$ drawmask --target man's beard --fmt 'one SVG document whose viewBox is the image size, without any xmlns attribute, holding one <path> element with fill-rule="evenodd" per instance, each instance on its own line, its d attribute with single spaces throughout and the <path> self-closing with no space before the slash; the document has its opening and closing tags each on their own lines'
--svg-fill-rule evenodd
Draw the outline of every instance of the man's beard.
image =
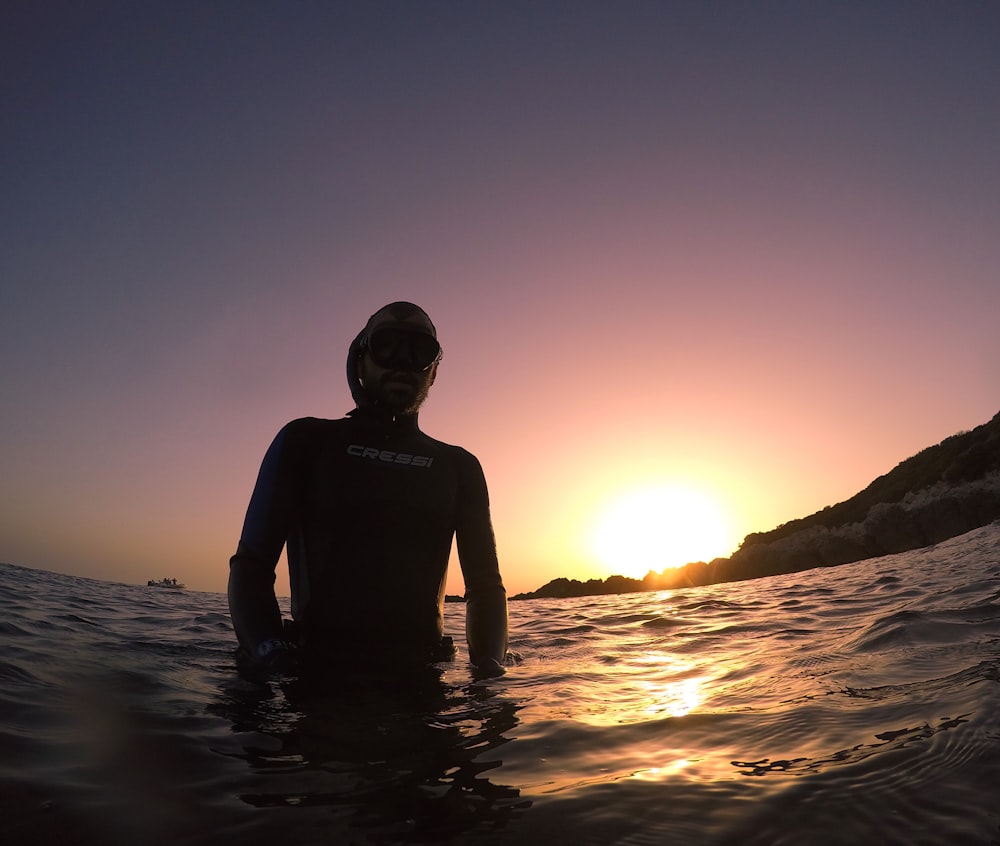
<svg viewBox="0 0 1000 846">
<path fill-rule="evenodd" d="M 416 414 L 428 396 L 432 381 L 424 374 L 390 372 L 383 376 L 374 392 L 373 399 L 376 407 L 390 411 L 394 414 L 403 415 L 412 415 Z M 397 391 L 390 387 L 389 383 L 400 380 L 412 387 L 413 391 Z"/>
</svg>

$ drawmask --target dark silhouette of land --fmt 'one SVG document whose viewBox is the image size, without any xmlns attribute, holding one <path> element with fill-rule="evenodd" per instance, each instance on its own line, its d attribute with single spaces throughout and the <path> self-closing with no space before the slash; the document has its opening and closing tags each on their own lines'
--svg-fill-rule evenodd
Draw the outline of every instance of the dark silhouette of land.
<svg viewBox="0 0 1000 846">
<path fill-rule="evenodd" d="M 559 577 L 531 593 L 518 594 L 511 599 L 571 597 L 671 589 L 736 581 L 836 565 L 928 546 L 1000 519 L 1000 412 L 987 423 L 955 435 L 910 457 L 851 498 L 804 518 L 793 520 L 767 532 L 750 534 L 731 557 L 692 563 L 658 573 L 651 571 L 641 580 L 618 575 L 583 582 Z"/>
</svg>

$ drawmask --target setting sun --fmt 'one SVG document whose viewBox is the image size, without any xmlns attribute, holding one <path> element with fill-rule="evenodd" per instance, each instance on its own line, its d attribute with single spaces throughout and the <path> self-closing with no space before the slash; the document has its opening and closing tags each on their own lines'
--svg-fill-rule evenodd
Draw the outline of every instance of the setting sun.
<svg viewBox="0 0 1000 846">
<path fill-rule="evenodd" d="M 611 501 L 598 517 L 591 536 L 591 549 L 610 573 L 639 578 L 651 570 L 658 572 L 694 561 L 705 561 L 730 554 L 734 548 L 733 530 L 720 505 L 709 495 L 696 489 L 677 485 L 648 485 L 628 492 Z"/>
</svg>

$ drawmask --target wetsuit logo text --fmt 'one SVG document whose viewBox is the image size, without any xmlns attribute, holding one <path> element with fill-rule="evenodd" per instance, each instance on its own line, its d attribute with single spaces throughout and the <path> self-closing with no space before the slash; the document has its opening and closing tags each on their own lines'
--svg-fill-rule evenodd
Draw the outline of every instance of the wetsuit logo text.
<svg viewBox="0 0 1000 846">
<path fill-rule="evenodd" d="M 431 467 L 434 457 L 407 454 L 354 444 L 347 446 L 347 453 L 352 456 L 417 467 Z"/>
</svg>

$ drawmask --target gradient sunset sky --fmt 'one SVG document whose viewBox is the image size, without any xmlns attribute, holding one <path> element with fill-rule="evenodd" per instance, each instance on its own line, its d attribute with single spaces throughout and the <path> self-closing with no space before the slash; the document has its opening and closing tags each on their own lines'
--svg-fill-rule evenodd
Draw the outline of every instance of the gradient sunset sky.
<svg viewBox="0 0 1000 846">
<path fill-rule="evenodd" d="M 352 407 L 343 372 L 347 345 L 372 311 L 397 298 L 424 305 L 437 325 L 446 355 L 421 421 L 425 432 L 475 452 L 489 479 L 502 568 L 509 593 L 531 590 L 558 576 L 586 579 L 623 571 L 594 556 L 591 531 L 617 498 L 641 487 L 663 485 L 711 498 L 726 517 L 726 536 L 706 537 L 704 558 L 731 552 L 744 537 L 843 500 L 920 449 L 987 421 L 1000 406 L 1000 5 L 976 2 L 372 2 L 45 2 L 5 2 L 0 13 L 0 481 L 0 561 L 135 584 L 170 575 L 200 590 L 223 590 L 262 453 L 283 423 L 300 416 L 339 417 Z M 659 519 L 665 546 L 673 529 L 668 512 Z M 653 556 L 627 575 L 664 566 Z M 448 592 L 463 589 L 455 566 Z"/>
</svg>

